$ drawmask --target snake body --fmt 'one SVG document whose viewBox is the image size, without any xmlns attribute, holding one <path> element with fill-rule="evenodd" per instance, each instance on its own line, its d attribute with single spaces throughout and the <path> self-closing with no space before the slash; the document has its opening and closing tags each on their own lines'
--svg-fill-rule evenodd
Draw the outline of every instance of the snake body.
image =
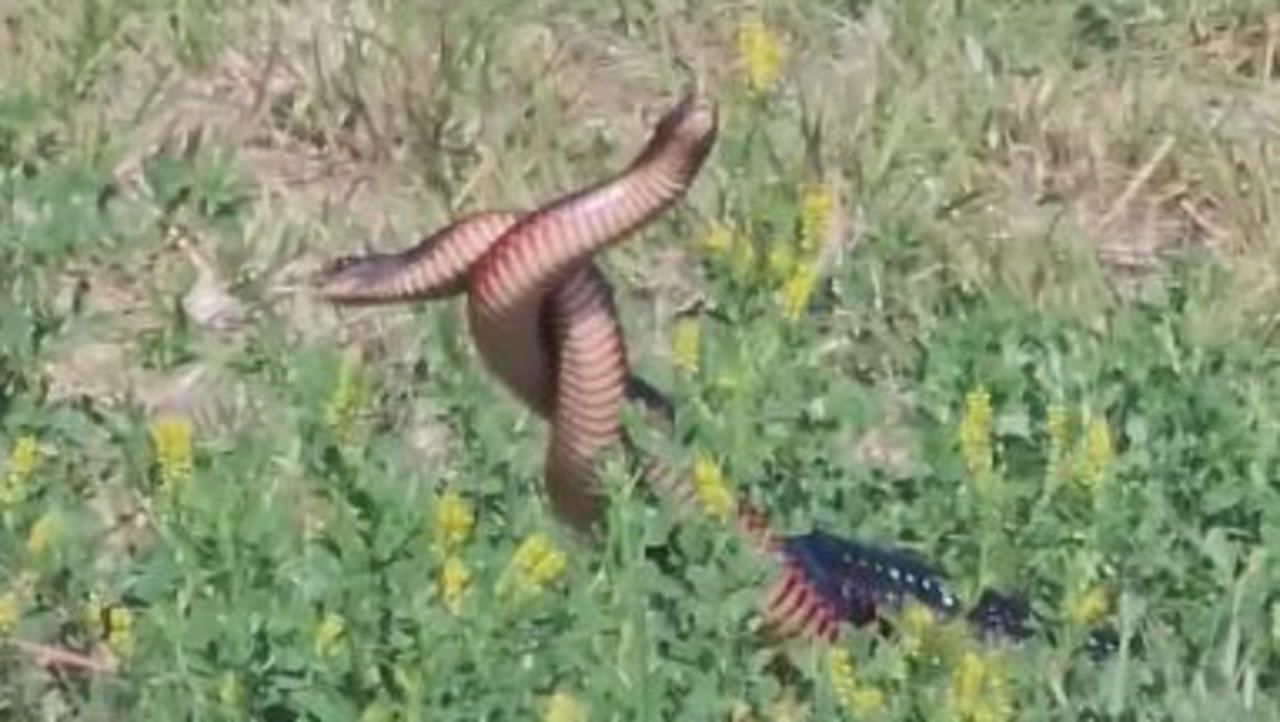
<svg viewBox="0 0 1280 722">
<path fill-rule="evenodd" d="M 517 336 L 490 338 L 477 333 L 477 344 L 487 365 L 495 369 L 514 395 L 551 424 L 552 434 L 545 465 L 546 485 L 556 514 L 580 531 L 601 514 L 590 461 L 619 438 L 617 419 L 626 389 L 639 387 L 642 382 L 628 379 L 621 335 L 607 283 L 596 267 L 589 262 L 571 270 L 563 281 L 545 290 L 538 308 L 547 307 L 547 312 L 535 314 L 530 327 Z M 482 257 L 528 214 L 481 212 L 466 216 L 405 252 L 341 258 L 326 270 L 320 293 L 332 302 L 350 305 L 445 298 L 464 292 Z"/>
<path fill-rule="evenodd" d="M 540 324 L 546 299 L 599 251 L 621 240 L 679 200 L 696 175 L 716 138 L 717 120 L 715 108 L 690 92 L 658 125 L 644 150 L 629 167 L 608 180 L 563 196 L 520 218 L 478 261 L 469 279 L 467 312 L 478 349 L 488 368 L 517 395 L 538 386 L 547 394 L 547 380 L 553 377 L 546 354 L 532 355 L 523 351 L 539 343 Z M 605 505 L 591 465 L 601 450 L 617 441 L 626 360 L 616 323 L 593 323 L 590 333 L 581 329 L 575 315 L 552 312 L 562 362 L 555 371 L 552 449 L 548 453 L 547 491 L 553 506 L 564 521 L 583 534 L 594 535 L 602 518 Z M 578 287 L 581 306 L 600 306 L 600 285 L 572 284 Z M 576 430 L 558 433 L 574 423 L 582 424 Z M 599 344 L 585 343 L 589 335 Z"/>
<path fill-rule="evenodd" d="M 376 304 L 445 298 L 465 294 L 471 331 L 485 366 L 524 404 L 551 424 L 544 473 L 548 497 L 558 518 L 585 536 L 593 539 L 605 509 L 595 467 L 601 452 L 625 438 L 618 416 L 627 398 L 640 403 L 651 416 L 671 420 L 671 404 L 646 381 L 630 373 L 623 338 L 609 285 L 591 257 L 629 235 L 679 200 L 694 179 L 718 134 L 715 106 L 690 92 L 659 122 L 642 152 L 626 169 L 607 180 L 563 196 L 530 212 L 480 212 L 468 214 L 406 251 L 342 257 L 322 270 L 318 285 L 321 296 L 338 305 Z M 741 499 L 735 516 L 739 529 L 781 568 L 762 602 L 763 627 L 775 636 L 805 635 L 832 641 L 842 621 L 861 626 L 877 618 L 876 609 L 912 598 L 947 616 L 961 609 L 937 570 L 905 552 L 865 544 L 817 531 L 787 537 L 776 534 L 760 511 Z M 1025 638 L 1029 613 L 1012 598 L 988 590 L 967 618 L 984 633 Z M 691 508 L 697 493 L 690 479 L 653 457 L 642 463 L 642 478 L 679 509 Z"/>
</svg>

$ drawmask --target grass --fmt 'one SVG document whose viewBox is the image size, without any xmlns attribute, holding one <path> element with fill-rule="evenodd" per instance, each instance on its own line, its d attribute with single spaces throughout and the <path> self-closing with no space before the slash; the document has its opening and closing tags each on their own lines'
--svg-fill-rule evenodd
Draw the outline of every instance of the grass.
<svg viewBox="0 0 1280 722">
<path fill-rule="evenodd" d="M 230 3 L 97 0 L 51 3 L 0 4 L 0 267 L 0 438 L 9 460 L 0 467 L 0 709 L 6 719 L 494 719 L 1275 720 L 1280 679 L 1280 394 L 1275 307 L 1280 298 L 1276 175 L 1280 170 L 1280 18 L 1269 3 L 1240 1 L 647 3 L 531 2 Z M 711 518 L 680 523 L 612 465 L 613 514 L 605 550 L 581 550 L 555 525 L 537 490 L 544 432 L 479 369 L 455 303 L 338 313 L 308 294 L 306 275 L 321 262 L 360 247 L 403 247 L 464 209 L 528 206 L 619 167 L 641 143 L 648 123 L 695 74 L 720 98 L 724 130 L 688 201 L 601 259 L 618 287 L 634 364 L 680 403 L 680 457 L 698 456 L 790 530 L 813 527 L 911 547 L 941 562 L 968 600 L 985 584 L 1023 589 L 1060 632 L 1017 648 L 946 644 L 945 631 L 908 614 L 894 643 L 846 634 L 836 652 L 800 643 L 774 650 L 748 633 L 765 569 Z M 1143 644 L 1098 664 L 1071 652 L 1083 625 L 1100 615 Z M 644 556 L 643 545 L 669 536 L 679 552 L 666 570 Z M 770 660 L 781 652 L 796 670 L 780 676 Z"/>
</svg>

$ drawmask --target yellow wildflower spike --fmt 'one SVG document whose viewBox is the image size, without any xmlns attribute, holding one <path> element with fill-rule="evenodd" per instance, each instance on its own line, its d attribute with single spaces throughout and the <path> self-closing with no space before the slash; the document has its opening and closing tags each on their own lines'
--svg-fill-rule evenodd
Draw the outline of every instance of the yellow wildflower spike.
<svg viewBox="0 0 1280 722">
<path fill-rule="evenodd" d="M 715 222 L 711 226 L 707 234 L 703 239 L 700 244 L 704 250 L 713 255 L 726 255 L 735 245 L 733 232 L 723 223 Z"/>
<path fill-rule="evenodd" d="M 35 436 L 23 435 L 15 441 L 9 453 L 5 468 L 5 474 L 0 485 L 0 509 L 16 505 L 24 500 L 28 494 L 27 483 L 33 475 L 39 461 L 39 446 Z"/>
<path fill-rule="evenodd" d="M 1089 417 L 1085 422 L 1080 456 L 1076 476 L 1079 483 L 1091 492 L 1096 492 L 1103 483 L 1114 459 L 1114 453 L 1110 428 L 1105 419 Z"/>
<path fill-rule="evenodd" d="M 28 533 L 26 548 L 28 554 L 33 557 L 39 557 L 49 548 L 59 532 L 59 517 L 57 513 L 52 511 L 45 511 L 32 525 Z"/>
<path fill-rule="evenodd" d="M 358 722 L 395 722 L 399 717 L 393 703 L 384 695 L 379 695 L 376 699 L 371 702 L 363 711 L 358 719 Z"/>
<path fill-rule="evenodd" d="M 87 630 L 91 630 L 94 635 L 98 634 L 103 623 L 103 615 L 105 608 L 102 602 L 102 594 L 95 591 L 89 593 L 82 612 L 82 622 Z"/>
<path fill-rule="evenodd" d="M 462 560 L 455 556 L 450 556 L 444 560 L 440 573 L 439 589 L 443 604 L 450 613 L 456 616 L 460 611 L 466 588 L 470 581 L 471 575 Z"/>
<path fill-rule="evenodd" d="M 672 334 L 672 352 L 675 365 L 686 373 L 692 374 L 698 371 L 700 351 L 700 321 L 695 317 L 688 316 L 677 319 Z"/>
<path fill-rule="evenodd" d="M 341 647 L 342 642 L 346 629 L 346 622 L 342 616 L 333 612 L 326 612 L 318 622 L 313 633 L 313 649 L 315 654 L 320 657 L 330 657 L 337 653 Z"/>
<path fill-rule="evenodd" d="M 216 693 L 217 701 L 224 711 L 238 710 L 244 702 L 243 688 L 237 674 L 232 671 L 225 671 L 220 675 Z"/>
<path fill-rule="evenodd" d="M 827 242 L 835 209 L 835 195 L 830 185 L 825 183 L 809 184 L 802 190 L 800 202 L 800 248 L 803 254 L 811 257 Z"/>
<path fill-rule="evenodd" d="M 800 263 L 795 266 L 792 273 L 785 281 L 780 291 L 780 298 L 784 317 L 791 321 L 798 320 L 806 309 L 817 279 L 817 268 L 811 263 Z"/>
<path fill-rule="evenodd" d="M 767 90 L 773 85 L 778 75 L 782 59 L 782 50 L 780 44 L 775 36 L 758 13 L 748 13 L 741 19 L 737 31 L 737 44 L 740 65 L 748 85 L 753 90 L 759 92 Z"/>
<path fill-rule="evenodd" d="M 19 590 L 11 588 L 0 594 L 0 638 L 6 637 L 13 631 L 22 615 L 23 609 L 23 595 Z"/>
<path fill-rule="evenodd" d="M 1064 605 L 1064 616 L 1072 624 L 1080 628 L 1088 627 L 1106 615 L 1110 607 L 1109 593 L 1103 586 L 1093 585 L 1070 594 Z"/>
<path fill-rule="evenodd" d="M 189 420 L 181 416 L 161 417 L 152 422 L 150 429 L 153 451 L 159 469 L 162 488 L 172 496 L 181 497 L 184 493 L 192 471 L 192 428 Z"/>
<path fill-rule="evenodd" d="M 993 456 L 992 439 L 993 417 L 990 395 L 986 388 L 980 385 L 966 394 L 958 435 L 962 454 L 971 479 L 981 487 L 989 483 L 993 468 Z"/>
<path fill-rule="evenodd" d="M 850 712 L 857 720 L 876 716 L 884 712 L 886 707 L 885 697 L 882 691 L 874 686 L 860 681 L 854 671 L 851 655 L 847 649 L 840 647 L 833 647 L 828 653 L 828 670 L 833 694 L 839 705 Z"/>
<path fill-rule="evenodd" d="M 739 278 L 748 278 L 755 268 L 757 260 L 757 253 L 755 245 L 747 238 L 736 238 L 733 245 L 730 261 L 731 271 Z"/>
<path fill-rule="evenodd" d="M 996 654 L 969 650 L 963 654 L 952 671 L 950 683 L 947 692 L 947 705 L 953 717 L 961 722 L 1004 722 L 1013 718 L 1013 706 L 1007 680 L 1007 674 Z"/>
<path fill-rule="evenodd" d="M 1058 403 L 1049 404 L 1046 413 L 1046 429 L 1048 440 L 1046 482 L 1051 489 L 1057 487 L 1065 480 L 1067 472 L 1067 462 L 1071 440 L 1070 413 L 1065 405 Z"/>
<path fill-rule="evenodd" d="M 107 613 L 107 630 L 106 643 L 109 649 L 118 657 L 125 658 L 132 656 L 135 647 L 134 624 L 134 614 L 128 607 L 116 605 L 111 607 Z"/>
<path fill-rule="evenodd" d="M 432 533 L 436 545 L 442 553 L 449 554 L 456 550 L 470 537 L 475 525 L 475 514 L 469 503 L 453 490 L 447 490 L 437 499 L 434 509 L 434 523 L 432 527 Z"/>
<path fill-rule="evenodd" d="M 924 650 L 937 621 L 933 612 L 928 606 L 912 601 L 905 605 L 900 616 L 901 638 L 901 645 L 905 654 L 909 657 L 917 656 Z"/>
<path fill-rule="evenodd" d="M 844 703 L 855 719 L 865 719 L 880 716 L 886 711 L 887 704 L 884 692 L 880 689 L 874 686 L 866 684 L 860 684 L 850 692 Z"/>
<path fill-rule="evenodd" d="M 325 410 L 325 422 L 338 439 L 343 442 L 349 441 L 363 401 L 361 383 L 361 358 L 357 350 L 347 351 L 343 356 L 334 388 Z"/>
<path fill-rule="evenodd" d="M 576 697 L 563 691 L 556 691 L 547 698 L 542 718 L 544 722 L 586 722 L 589 718 L 589 709 L 586 704 Z"/>
<path fill-rule="evenodd" d="M 734 510 L 734 499 L 726 483 L 722 469 L 713 458 L 705 454 L 699 454 L 694 463 L 692 480 L 698 499 L 706 510 L 712 515 L 723 519 L 728 517 Z"/>
<path fill-rule="evenodd" d="M 797 701 L 794 689 L 788 686 L 783 688 L 778 699 L 769 705 L 769 719 L 779 722 L 804 722 L 810 718 L 808 705 Z"/>
<path fill-rule="evenodd" d="M 528 595 L 539 591 L 562 574 L 567 564 L 565 554 L 558 549 L 546 534 L 538 532 L 525 538 L 517 548 L 499 582 L 499 593 L 505 595 L 513 591 L 520 595 Z"/>
<path fill-rule="evenodd" d="M 828 653 L 828 669 L 830 681 L 834 695 L 843 704 L 853 693 L 857 685 L 853 669 L 851 656 L 848 650 L 842 647 L 832 647 Z"/>
<path fill-rule="evenodd" d="M 769 274 L 776 279 L 787 279 L 795 268 L 796 262 L 795 253 L 788 244 L 776 244 L 770 248 L 766 263 Z"/>
</svg>

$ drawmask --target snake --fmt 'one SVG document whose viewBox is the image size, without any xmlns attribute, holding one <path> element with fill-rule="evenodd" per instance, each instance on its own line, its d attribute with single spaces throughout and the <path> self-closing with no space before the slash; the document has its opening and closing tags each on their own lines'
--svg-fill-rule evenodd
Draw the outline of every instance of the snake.
<svg viewBox="0 0 1280 722">
<path fill-rule="evenodd" d="M 637 402 L 651 423 L 674 425 L 674 405 L 658 388 L 631 371 L 612 288 L 593 258 L 653 220 L 684 197 L 714 145 L 720 127 L 716 105 L 696 90 L 688 90 L 654 127 L 646 144 L 629 165 L 604 180 L 559 196 L 531 210 L 489 210 L 468 212 L 405 250 L 340 256 L 321 268 L 315 283 L 321 297 L 338 306 L 378 305 L 465 297 L 469 328 L 483 364 L 517 400 L 548 423 L 550 430 L 543 475 L 547 497 L 555 516 L 589 542 L 598 540 L 606 505 L 597 467 L 601 454 L 620 442 L 633 454 L 638 448 L 622 428 L 621 413 L 626 402 Z M 834 642 L 843 622 L 860 628 L 882 618 L 881 607 L 898 607 L 910 598 L 947 617 L 964 611 L 939 569 L 910 551 L 851 539 L 820 530 L 786 535 L 773 529 L 760 509 L 741 497 L 731 518 L 750 543 L 780 567 L 761 600 L 761 628 L 774 638 L 802 636 Z M 964 618 L 983 636 L 1022 640 L 1032 635 L 1030 607 L 1017 597 L 987 588 Z M 685 513 L 696 507 L 698 492 L 690 477 L 651 455 L 640 461 L 641 476 L 659 494 Z M 1109 634 L 1090 634 L 1085 646 L 1095 653 L 1115 646 Z"/>
</svg>

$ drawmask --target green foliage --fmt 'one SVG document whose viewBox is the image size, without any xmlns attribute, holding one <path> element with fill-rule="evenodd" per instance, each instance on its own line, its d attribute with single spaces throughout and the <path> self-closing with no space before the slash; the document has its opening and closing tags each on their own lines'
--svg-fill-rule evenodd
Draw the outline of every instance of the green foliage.
<svg viewBox="0 0 1280 722">
<path fill-rule="evenodd" d="M 299 239 L 317 257 L 350 251 L 355 201 L 306 219 L 282 212 L 254 181 L 255 138 L 221 139 L 144 155 L 130 189 L 118 167 L 137 154 L 122 137 L 150 106 L 96 112 L 131 72 L 124 59 L 139 40 L 188 73 L 215 67 L 257 5 L 82 2 L 64 16 L 24 4 L 12 22 L 41 28 L 18 51 L 0 42 L 24 77 L 0 88 L 0 483 L 0 704 L 5 718 L 107 719 L 402 720 L 537 719 L 557 691 L 587 706 L 590 719 L 727 719 L 741 707 L 770 720 L 786 694 L 801 700 L 809 719 L 955 720 L 957 660 L 852 631 L 837 644 L 852 652 L 858 689 L 883 695 L 878 713 L 844 700 L 821 647 L 786 646 L 787 666 L 750 629 L 770 568 L 713 519 L 677 517 L 618 464 L 609 466 L 610 532 L 601 549 L 585 549 L 557 527 L 539 497 L 543 433 L 478 367 L 453 302 L 413 311 L 402 365 L 353 361 L 330 332 L 274 303 L 270 282 L 255 277 L 255 316 L 230 342 L 201 327 L 148 264 L 173 221 L 229 243 L 251 265 L 260 234 Z M 674 456 L 714 458 L 735 492 L 750 495 L 787 531 L 813 528 L 914 549 L 939 563 L 969 602 L 984 585 L 1023 590 L 1056 632 L 1005 652 L 1015 719 L 1277 719 L 1280 681 L 1280 388 L 1269 289 L 1240 288 L 1240 269 L 1207 256 L 1159 266 L 1144 294 L 1118 299 L 1089 246 L 1100 232 L 1053 182 L 1031 189 L 1014 157 L 1042 141 L 1049 174 L 1113 160 L 1130 174 L 1147 158 L 1153 129 L 1177 135 L 1182 194 L 1208 185 L 1254 266 L 1270 268 L 1266 152 L 1172 109 L 1203 99 L 1129 97 L 1137 122 L 1088 126 L 1010 115 L 1037 73 L 1091 90 L 1179 68 L 1180 13 L 1253 18 L 1246 4 L 1115 2 L 821 2 L 761 4 L 770 28 L 794 51 L 772 87 L 752 89 L 727 67 L 714 79 L 725 122 L 715 153 L 687 202 L 603 262 L 623 275 L 681 237 L 703 290 L 692 359 L 676 371 L 660 351 L 631 345 L 636 366 L 670 390 L 680 408 Z M 290 141 L 365 169 L 411 157 L 392 177 L 415 182 L 411 204 L 455 211 L 488 203 L 512 207 L 605 172 L 637 143 L 606 130 L 565 131 L 594 110 L 520 61 L 544 11 L 651 52 L 666 94 L 695 43 L 732 57 L 740 9 L 676 12 L 662 3 L 426 3 L 374 3 L 336 35 L 342 61 L 316 54 L 313 83 L 259 108 Z M 55 394 L 54 358 L 123 310 L 92 308 L 87 297 L 121 268 L 156 319 L 122 343 L 138 369 L 160 372 L 216 357 L 255 401 L 250 423 L 209 428 L 98 395 Z M 1097 591 L 1111 602 L 1102 617 L 1135 644 L 1102 663 L 1080 656 L 1085 598 Z M 515 598 L 504 592 L 525 539 L 547 537 L 563 557 L 560 573 Z M 862 60 L 824 15 L 889 33 L 881 56 Z M 449 433 L 446 453 L 423 460 L 407 420 L 424 415 Z M 448 493 L 474 510 L 475 526 L 456 543 L 440 541 Z M 39 664 L 54 647 L 86 656 L 57 675 Z M 642 325 L 639 300 L 618 282 L 627 327 Z M 824 57 L 875 68 L 833 77 Z M 450 573 L 466 572 L 456 610 L 451 608 Z M 1105 149 L 1106 158 L 1068 158 L 1080 145 Z M 1090 108 L 1085 93 L 1053 102 Z M 823 216 L 823 188 L 839 197 Z"/>
</svg>

